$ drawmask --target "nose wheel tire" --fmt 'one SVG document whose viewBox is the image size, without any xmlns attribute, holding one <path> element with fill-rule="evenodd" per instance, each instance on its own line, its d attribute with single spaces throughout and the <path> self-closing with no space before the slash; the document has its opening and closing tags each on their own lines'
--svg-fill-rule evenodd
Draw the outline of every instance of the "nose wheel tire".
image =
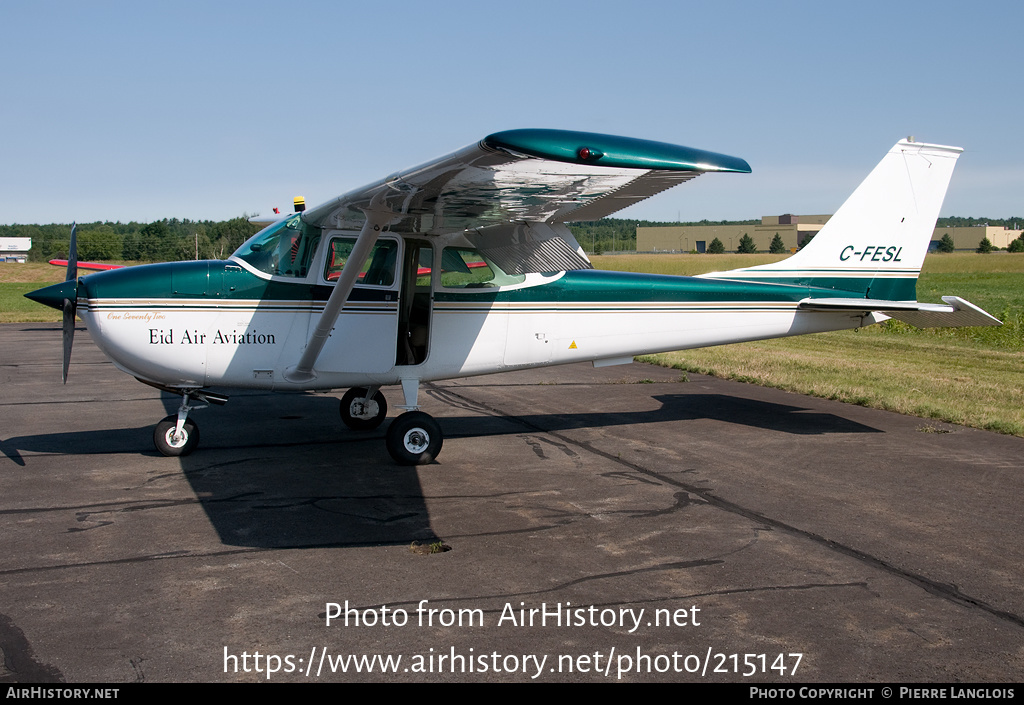
<svg viewBox="0 0 1024 705">
<path fill-rule="evenodd" d="M 175 438 L 175 430 L 178 419 L 177 415 L 171 415 L 166 417 L 157 424 L 154 433 L 154 444 L 158 452 L 168 457 L 186 456 L 195 450 L 199 441 L 199 428 L 192 420 L 186 420 L 179 436 Z"/>
<path fill-rule="evenodd" d="M 384 395 L 378 390 L 370 398 L 366 397 L 368 388 L 351 388 L 342 398 L 340 404 L 340 414 L 345 425 L 354 430 L 371 430 L 377 428 L 385 420 L 387 413 L 387 405 Z"/>
<path fill-rule="evenodd" d="M 401 415 L 391 422 L 387 432 L 386 442 L 389 453 L 399 465 L 421 465 L 430 463 L 436 458 L 442 447 L 443 435 L 437 422 L 429 415 L 423 412 L 411 411 Z"/>
</svg>

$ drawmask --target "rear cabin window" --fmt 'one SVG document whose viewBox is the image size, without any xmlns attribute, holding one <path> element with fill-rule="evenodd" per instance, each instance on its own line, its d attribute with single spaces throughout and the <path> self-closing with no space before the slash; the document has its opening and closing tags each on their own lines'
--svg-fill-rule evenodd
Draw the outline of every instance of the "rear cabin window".
<svg viewBox="0 0 1024 705">
<path fill-rule="evenodd" d="M 508 275 L 474 249 L 449 247 L 442 250 L 441 286 L 447 288 L 493 288 L 521 283 L 526 279 L 524 275 Z"/>
<path fill-rule="evenodd" d="M 357 285 L 389 287 L 394 284 L 398 250 L 397 240 L 383 239 L 376 242 L 372 251 L 360 268 L 360 273 L 356 281 Z M 356 237 L 336 237 L 331 239 L 327 257 L 324 276 L 327 281 L 337 281 L 348 262 L 356 241 Z"/>
</svg>

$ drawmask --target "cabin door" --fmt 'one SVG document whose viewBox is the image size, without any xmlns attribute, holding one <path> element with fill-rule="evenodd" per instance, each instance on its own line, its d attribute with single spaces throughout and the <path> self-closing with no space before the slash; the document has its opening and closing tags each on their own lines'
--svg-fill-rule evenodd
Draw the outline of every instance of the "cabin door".
<svg viewBox="0 0 1024 705">
<path fill-rule="evenodd" d="M 425 361 L 429 348 L 432 302 L 432 286 L 433 248 L 425 241 L 405 240 L 406 251 L 402 270 L 396 345 L 395 364 L 399 366 L 419 365 Z"/>
<path fill-rule="evenodd" d="M 397 238 L 381 236 L 365 262 L 359 263 L 360 273 L 352 292 L 325 345 L 316 365 L 317 369 L 325 371 L 360 373 L 382 373 L 391 370 L 395 361 L 393 342 L 397 334 L 400 308 L 399 295 L 400 286 L 398 264 L 401 253 L 401 241 Z M 324 237 L 327 247 L 324 271 L 319 274 L 318 303 L 324 304 L 343 268 L 358 264 L 348 259 L 357 238 L 350 234 L 328 233 Z M 309 331 L 314 330 L 319 322 L 319 313 L 316 308 L 310 318 Z"/>
</svg>

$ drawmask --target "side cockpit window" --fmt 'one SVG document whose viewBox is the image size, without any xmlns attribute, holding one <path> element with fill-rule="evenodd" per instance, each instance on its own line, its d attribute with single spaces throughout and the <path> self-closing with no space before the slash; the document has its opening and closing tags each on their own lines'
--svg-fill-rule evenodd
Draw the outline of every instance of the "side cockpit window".
<svg viewBox="0 0 1024 705">
<path fill-rule="evenodd" d="M 248 240 L 234 253 L 234 257 L 242 260 L 256 269 L 272 276 L 303 278 L 308 274 L 309 266 L 320 239 L 320 229 L 303 223 L 300 214 L 296 214 L 261 231 Z"/>
<path fill-rule="evenodd" d="M 522 275 L 508 275 L 474 249 L 449 247 L 443 250 L 441 263 L 442 267 L 440 278 L 442 288 L 494 288 L 522 283 L 526 277 Z"/>
<path fill-rule="evenodd" d="M 381 239 L 376 242 L 372 251 L 365 261 L 360 263 L 360 272 L 356 281 L 357 285 L 389 287 L 394 284 L 398 252 L 398 241 L 389 239 Z M 327 281 L 333 282 L 338 280 L 343 269 L 351 264 L 349 259 L 356 241 L 356 237 L 336 237 L 331 239 L 329 249 L 327 253 L 324 277 Z"/>
</svg>

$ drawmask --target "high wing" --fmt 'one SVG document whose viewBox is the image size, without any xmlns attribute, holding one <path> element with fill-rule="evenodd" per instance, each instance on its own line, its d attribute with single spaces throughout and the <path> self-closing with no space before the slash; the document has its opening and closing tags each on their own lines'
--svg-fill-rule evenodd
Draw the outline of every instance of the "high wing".
<svg viewBox="0 0 1024 705">
<path fill-rule="evenodd" d="M 670 144 L 600 134 L 560 130 L 524 129 L 494 133 L 477 143 L 440 159 L 400 172 L 304 212 L 302 219 L 313 226 L 358 230 L 364 225 L 366 209 L 390 214 L 389 231 L 430 236 L 461 232 L 479 249 L 509 274 L 591 268 L 590 264 L 564 222 L 599 219 L 709 171 L 749 173 L 751 168 L 743 159 Z"/>
<path fill-rule="evenodd" d="M 742 159 L 664 143 L 590 133 L 557 130 L 529 129 L 500 132 L 438 160 L 393 175 L 302 213 L 303 220 L 313 227 L 360 230 L 349 257 L 353 261 L 364 262 L 381 231 L 430 237 L 461 232 L 470 243 L 509 275 L 593 268 L 564 222 L 601 218 L 708 171 L 749 172 L 751 167 Z M 285 379 L 301 384 L 315 377 L 314 365 L 355 284 L 358 268 L 344 268 L 296 366 L 286 371 Z"/>
</svg>

